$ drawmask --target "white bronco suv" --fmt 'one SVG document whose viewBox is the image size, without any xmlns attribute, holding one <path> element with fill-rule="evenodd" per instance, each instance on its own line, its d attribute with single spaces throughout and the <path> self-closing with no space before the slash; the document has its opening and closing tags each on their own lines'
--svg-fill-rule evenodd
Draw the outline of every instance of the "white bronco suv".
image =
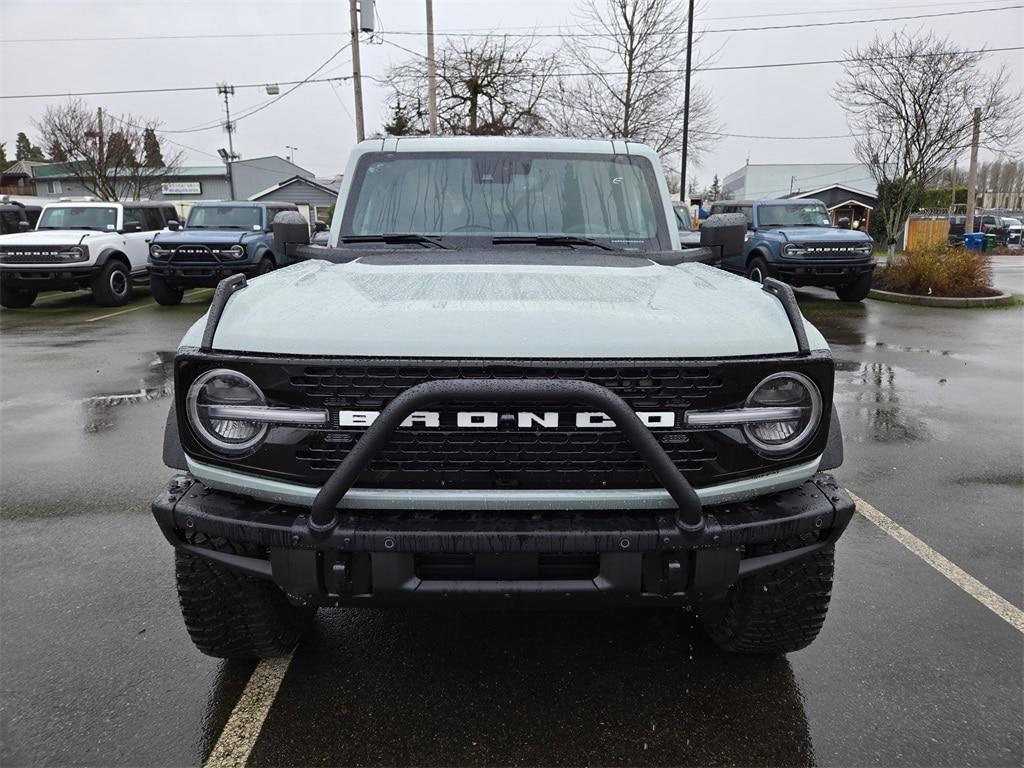
<svg viewBox="0 0 1024 768">
<path fill-rule="evenodd" d="M 156 232 L 166 229 L 168 221 L 179 219 L 176 210 L 168 203 L 142 202 L 70 202 L 61 201 L 44 206 L 35 230 L 0 236 L 0 304 L 7 308 L 25 308 L 33 305 L 39 291 L 91 289 L 97 303 L 104 306 L 118 306 L 129 302 L 133 283 L 145 283 L 148 277 L 147 262 L 150 242 Z"/>
</svg>

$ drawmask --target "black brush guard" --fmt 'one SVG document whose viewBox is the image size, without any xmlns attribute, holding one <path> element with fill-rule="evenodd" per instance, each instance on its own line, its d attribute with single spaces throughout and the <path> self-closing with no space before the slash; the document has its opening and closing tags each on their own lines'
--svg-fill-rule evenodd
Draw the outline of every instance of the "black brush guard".
<svg viewBox="0 0 1024 768">
<path fill-rule="evenodd" d="M 393 433 L 410 414 L 429 405 L 500 400 L 511 403 L 546 401 L 591 405 L 604 413 L 629 440 L 677 504 L 676 524 L 685 535 L 697 536 L 703 531 L 705 524 L 699 497 L 656 439 L 623 399 L 605 387 L 587 381 L 560 381 L 544 379 L 525 379 L 512 381 L 439 380 L 412 386 L 388 404 L 321 488 L 312 505 L 308 523 L 310 531 L 316 538 L 326 538 L 338 524 L 337 507 L 362 472 L 385 446 Z"/>
</svg>

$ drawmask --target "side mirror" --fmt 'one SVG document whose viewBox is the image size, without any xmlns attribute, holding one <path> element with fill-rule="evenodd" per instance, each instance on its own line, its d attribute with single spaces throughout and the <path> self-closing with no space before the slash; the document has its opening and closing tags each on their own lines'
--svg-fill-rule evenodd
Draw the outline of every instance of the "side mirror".
<svg viewBox="0 0 1024 768">
<path fill-rule="evenodd" d="M 739 256 L 743 253 L 746 231 L 752 228 L 747 221 L 745 215 L 738 213 L 729 214 L 715 214 L 706 219 L 700 229 L 702 247 L 714 247 L 719 249 L 723 258 Z"/>
<path fill-rule="evenodd" d="M 180 223 L 176 220 L 171 219 L 167 223 L 167 228 L 171 231 L 179 231 L 181 227 Z"/>
<path fill-rule="evenodd" d="M 25 232 L 31 230 L 31 224 L 26 220 L 20 220 L 18 223 L 18 230 L 21 232 Z"/>
<path fill-rule="evenodd" d="M 304 217 L 296 211 L 282 211 L 276 215 L 273 221 L 273 233 L 275 245 L 275 251 L 280 254 L 288 255 L 295 247 L 309 245 L 310 241 L 309 225 Z"/>
<path fill-rule="evenodd" d="M 328 227 L 326 223 L 319 220 L 315 222 L 314 229 L 315 232 L 323 232 L 328 230 Z"/>
</svg>

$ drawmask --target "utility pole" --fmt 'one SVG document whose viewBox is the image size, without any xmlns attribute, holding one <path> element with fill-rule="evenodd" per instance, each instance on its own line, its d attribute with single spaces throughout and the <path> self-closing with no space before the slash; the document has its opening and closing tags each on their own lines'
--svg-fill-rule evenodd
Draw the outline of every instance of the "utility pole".
<svg viewBox="0 0 1024 768">
<path fill-rule="evenodd" d="M 221 155 L 226 165 L 230 198 L 234 201 L 235 193 L 233 175 L 231 163 L 239 157 L 235 152 L 233 148 L 233 135 L 235 126 L 230 117 L 229 97 L 234 95 L 235 90 L 233 86 L 229 85 L 225 82 L 218 85 L 217 90 L 218 94 L 223 95 L 226 118 L 224 125 L 228 138 L 228 153 Z"/>
<path fill-rule="evenodd" d="M 426 0 L 427 59 L 428 97 L 429 131 L 431 135 L 437 135 L 438 129 L 435 49 L 434 45 L 433 0 Z"/>
<path fill-rule="evenodd" d="M 966 207 L 965 233 L 974 233 L 975 201 L 977 178 L 977 160 L 980 137 L 981 107 L 975 107 L 973 115 L 973 128 L 968 175 L 968 183 Z"/>
<path fill-rule="evenodd" d="M 102 185 L 105 190 L 108 185 L 108 174 L 106 166 L 106 157 L 102 107 L 97 107 L 97 165 L 103 179 Z"/>
<path fill-rule="evenodd" d="M 680 188 L 680 201 L 685 200 L 688 146 L 688 137 L 690 102 L 690 88 L 693 32 L 694 0 L 689 0 L 689 4 L 687 24 L 687 46 L 685 76 L 684 112 Z"/>
<path fill-rule="evenodd" d="M 957 171 L 957 161 L 955 157 L 953 161 L 952 178 L 952 183 L 951 202 L 947 213 L 951 216 L 955 213 L 957 186 L 958 186 Z"/>
<path fill-rule="evenodd" d="M 353 77 L 353 84 L 355 108 L 355 117 L 356 137 L 359 142 L 363 141 L 365 137 L 363 107 L 359 42 L 359 28 L 357 9 L 357 0 L 349 0 L 351 33 L 351 46 Z"/>
<path fill-rule="evenodd" d="M 291 145 L 285 145 L 285 147 L 289 152 L 289 162 L 294 163 L 294 152 L 299 148 Z"/>
</svg>

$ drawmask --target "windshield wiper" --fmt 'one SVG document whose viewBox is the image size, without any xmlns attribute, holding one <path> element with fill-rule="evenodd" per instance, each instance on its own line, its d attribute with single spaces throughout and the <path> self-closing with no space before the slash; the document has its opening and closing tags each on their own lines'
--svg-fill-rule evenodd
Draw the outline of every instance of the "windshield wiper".
<svg viewBox="0 0 1024 768">
<path fill-rule="evenodd" d="M 441 249 L 450 249 L 449 246 L 434 238 L 413 233 L 386 233 L 384 234 L 362 235 L 354 235 L 342 236 L 339 240 L 343 243 L 380 242 L 387 244 L 414 244 L 433 247 Z"/>
<path fill-rule="evenodd" d="M 497 237 L 492 240 L 492 245 L 525 244 L 567 246 L 583 245 L 611 251 L 617 250 L 609 245 L 592 238 L 570 235 L 537 235 L 535 236 L 515 236 Z"/>
</svg>

